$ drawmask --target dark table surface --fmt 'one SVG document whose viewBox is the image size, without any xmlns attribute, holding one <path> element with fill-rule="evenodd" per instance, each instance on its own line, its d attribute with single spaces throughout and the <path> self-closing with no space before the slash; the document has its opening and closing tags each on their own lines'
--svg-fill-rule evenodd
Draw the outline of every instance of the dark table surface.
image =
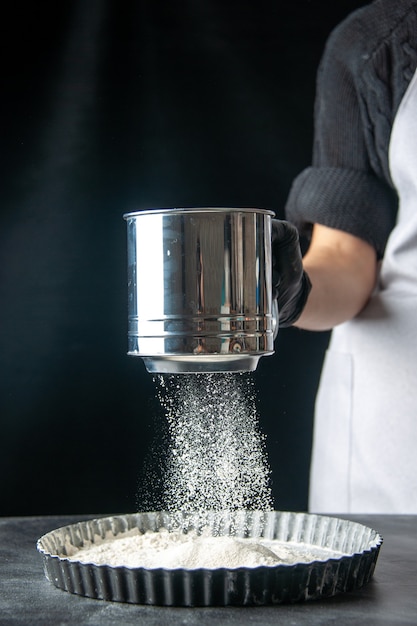
<svg viewBox="0 0 417 626">
<path fill-rule="evenodd" d="M 293 626 L 304 624 L 309 626 L 335 624 L 339 626 L 367 624 L 392 626 L 398 624 L 417 625 L 417 516 L 363 515 L 341 516 L 375 528 L 384 538 L 373 579 L 362 589 L 323 600 L 291 605 L 280 605 L 267 607 L 217 608 L 170 608 L 132 605 L 95 600 L 71 594 L 56 588 L 45 579 L 41 558 L 36 549 L 36 541 L 43 534 L 61 526 L 97 516 L 0 518 L 0 625 L 34 624 L 57 625 L 69 624 L 106 626 L 115 625 L 146 624 L 160 626 L 173 624 L 192 625 L 219 624 L 227 626 L 249 624 L 255 626 L 281 623 Z"/>
</svg>

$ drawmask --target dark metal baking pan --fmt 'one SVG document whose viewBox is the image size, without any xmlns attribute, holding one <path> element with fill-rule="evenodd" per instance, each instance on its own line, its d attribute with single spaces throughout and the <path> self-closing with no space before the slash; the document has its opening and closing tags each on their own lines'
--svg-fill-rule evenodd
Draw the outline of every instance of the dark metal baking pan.
<svg viewBox="0 0 417 626">
<path fill-rule="evenodd" d="M 358 589 L 367 583 L 373 575 L 383 538 L 375 530 L 358 523 L 328 516 L 276 511 L 257 511 L 174 513 L 160 511 L 114 516 L 81 522 L 51 531 L 38 540 L 37 548 L 42 556 L 45 574 L 48 580 L 59 588 L 75 594 L 108 601 L 167 606 L 234 606 L 267 605 L 315 600 Z M 81 562 L 76 559 L 77 550 L 126 533 L 158 532 L 162 528 L 173 530 L 207 532 L 218 535 L 269 539 L 324 548 L 344 554 L 335 558 L 290 564 L 281 563 L 271 566 L 204 569 L 177 569 L 113 566 Z"/>
</svg>

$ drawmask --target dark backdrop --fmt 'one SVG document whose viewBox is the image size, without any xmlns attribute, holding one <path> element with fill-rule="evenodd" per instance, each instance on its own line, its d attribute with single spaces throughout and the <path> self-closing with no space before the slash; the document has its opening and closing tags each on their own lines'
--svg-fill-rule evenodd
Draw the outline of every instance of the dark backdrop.
<svg viewBox="0 0 417 626">
<path fill-rule="evenodd" d="M 315 75 L 326 37 L 337 22 L 364 2 L 316 0 L 283 1 L 223 0 L 150 0 L 15 1 L 1 11 L 1 62 L 0 315 L 0 515 L 129 512 L 141 505 L 136 496 L 147 453 L 158 429 L 154 382 L 139 359 L 126 357 L 126 253 L 124 211 L 161 206 L 256 206 L 274 209 L 280 218 L 293 177 L 310 162 Z M 280 330 L 274 357 L 262 359 L 256 374 L 261 426 L 266 435 L 277 509 L 306 509 L 314 399 L 328 334 L 288 330 Z"/>
</svg>

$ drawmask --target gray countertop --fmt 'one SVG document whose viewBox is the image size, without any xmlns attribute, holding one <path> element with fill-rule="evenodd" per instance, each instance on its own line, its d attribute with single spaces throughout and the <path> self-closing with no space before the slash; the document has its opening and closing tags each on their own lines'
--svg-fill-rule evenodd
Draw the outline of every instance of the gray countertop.
<svg viewBox="0 0 417 626">
<path fill-rule="evenodd" d="M 54 626 L 68 624 L 105 626 L 118 624 L 125 626 L 141 624 L 160 626 L 172 624 L 192 625 L 219 624 L 227 626 L 249 624 L 255 626 L 283 623 L 293 626 L 336 624 L 340 626 L 358 624 L 376 625 L 417 624 L 417 516 L 364 515 L 346 516 L 342 519 L 351 519 L 376 529 L 384 539 L 373 579 L 363 588 L 355 592 L 342 594 L 328 599 L 297 604 L 266 607 L 218 608 L 169 608 L 112 603 L 77 596 L 55 588 L 44 576 L 41 557 L 36 550 L 36 541 L 43 534 L 61 526 L 97 516 L 81 516 L 0 518 L 0 625 L 23 625 L 42 624 Z"/>
</svg>

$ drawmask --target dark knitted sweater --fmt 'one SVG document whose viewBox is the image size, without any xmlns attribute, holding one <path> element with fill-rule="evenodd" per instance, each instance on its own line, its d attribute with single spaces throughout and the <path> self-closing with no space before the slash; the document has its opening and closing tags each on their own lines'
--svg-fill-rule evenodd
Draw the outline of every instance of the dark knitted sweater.
<svg viewBox="0 0 417 626">
<path fill-rule="evenodd" d="M 417 0 L 377 0 L 353 13 L 330 34 L 318 71 L 315 110 L 315 133 L 312 166 L 303 171 L 294 181 L 286 207 L 287 218 L 298 226 L 302 234 L 307 235 L 312 223 L 316 222 L 351 233 L 364 239 L 374 246 L 380 259 L 383 254 L 387 239 L 395 223 L 398 200 L 389 172 L 388 153 L 391 129 L 397 110 L 417 66 Z"/>
</svg>

